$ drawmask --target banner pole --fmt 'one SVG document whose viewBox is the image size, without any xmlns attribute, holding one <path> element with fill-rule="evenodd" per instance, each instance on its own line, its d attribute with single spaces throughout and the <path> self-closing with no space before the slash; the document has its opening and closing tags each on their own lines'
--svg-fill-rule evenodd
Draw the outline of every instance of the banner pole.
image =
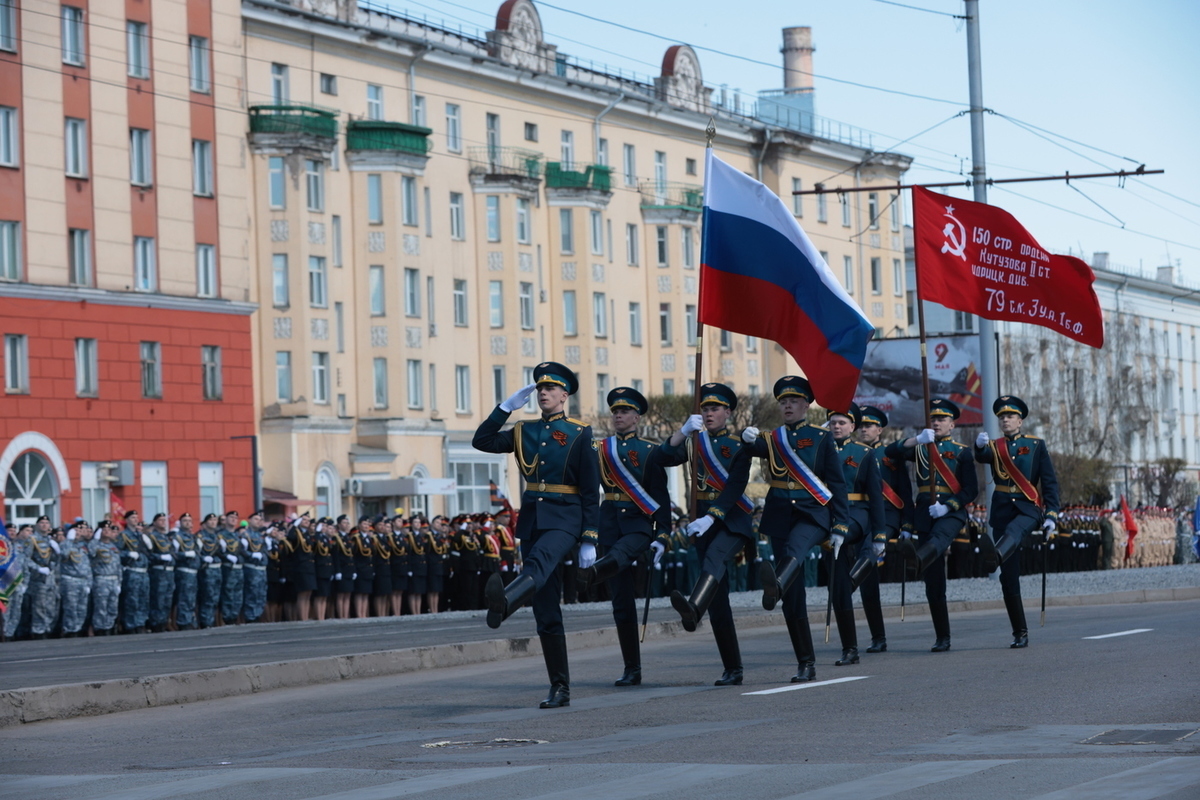
<svg viewBox="0 0 1200 800">
<path fill-rule="evenodd" d="M 917 305 L 920 345 L 920 354 L 926 428 L 932 428 L 930 386 L 927 355 L 927 339 L 924 310 L 924 303 L 921 291 L 919 248 L 914 248 L 915 301 Z M 930 452 L 926 456 L 928 462 L 930 505 L 937 502 L 935 469 L 931 453 L 936 447 L 936 442 L 926 445 Z M 901 617 L 903 621 L 904 607 L 904 585 L 902 577 L 902 600 Z M 907 570 L 907 560 L 902 557 L 903 568 L 905 578 Z M 913 199 L 914 216 L 916 207 L 915 198 Z M 912 546 L 915 555 L 916 547 L 915 542 Z M 918 457 L 921 449 L 918 445 Z M 917 574 L 918 580 L 923 576 Z"/>
<path fill-rule="evenodd" d="M 704 223 L 705 210 L 702 214 L 701 244 L 702 248 L 698 292 L 699 299 L 696 316 L 696 342 L 693 387 L 693 414 L 700 414 L 704 325 L 701 319 L 701 312 L 704 306 L 704 263 L 707 250 L 705 236 L 707 227 Z M 692 468 L 692 477 L 689 488 L 689 520 L 694 521 L 696 517 L 700 475 L 699 452 L 699 430 L 693 434 L 694 456 L 691 460 Z M 715 119 L 711 116 L 705 131 L 706 143 L 705 202 L 707 201 L 707 186 L 710 170 L 708 160 L 712 153 L 712 144 L 716 134 Z"/>
</svg>

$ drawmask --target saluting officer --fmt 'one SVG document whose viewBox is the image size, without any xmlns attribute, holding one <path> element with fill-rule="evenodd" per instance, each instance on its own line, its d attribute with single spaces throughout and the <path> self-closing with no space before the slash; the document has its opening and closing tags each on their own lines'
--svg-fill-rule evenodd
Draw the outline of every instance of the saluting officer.
<svg viewBox="0 0 1200 800">
<path fill-rule="evenodd" d="M 699 459 L 698 481 L 695 488 L 697 518 L 687 525 L 686 533 L 694 539 L 701 566 L 700 575 L 688 598 L 678 589 L 671 593 L 671 605 L 679 612 L 684 629 L 692 633 L 707 610 L 723 667 L 723 674 L 713 685 L 742 685 L 743 668 L 734 620 L 729 601 L 729 577 L 726 566 L 744 546 L 754 546 L 755 536 L 750 514 L 754 506 L 744 494 L 751 466 L 750 450 L 742 439 L 729 428 L 728 421 L 737 405 L 737 396 L 729 387 L 719 383 L 707 383 L 700 388 L 701 414 L 692 415 L 663 447 L 664 467 L 686 463 L 688 455 L 687 443 L 691 433 L 699 432 L 699 448 L 692 456 Z"/>
<path fill-rule="evenodd" d="M 600 450 L 600 475 L 604 490 L 604 501 L 600 507 L 599 543 L 606 553 L 596 561 L 596 546 L 586 541 L 580 547 L 579 594 L 585 597 L 594 582 L 604 580 L 608 582 L 616 628 L 625 670 L 614 686 L 632 686 L 641 684 L 641 670 L 634 574 L 630 566 L 650 546 L 657 527 L 660 536 L 653 542 L 654 562 L 658 563 L 666 549 L 670 531 L 670 501 L 665 470 L 662 465 L 661 448 L 655 443 L 637 436 L 640 418 L 648 409 L 647 399 L 633 387 L 616 387 L 607 394 L 614 434 L 601 441 Z"/>
<path fill-rule="evenodd" d="M 959 407 L 951 401 L 938 398 L 930 401 L 931 428 L 923 429 L 917 436 L 895 442 L 886 449 L 886 454 L 893 459 L 904 459 L 916 462 L 918 496 L 915 519 L 921 545 L 908 555 L 916 561 L 918 577 L 923 575 L 936 641 L 930 652 L 944 652 L 950 650 L 950 631 L 946 592 L 945 552 L 956 534 L 966 523 L 967 507 L 978 493 L 977 477 L 967 446 L 951 439 L 956 420 L 961 414 Z"/>
<path fill-rule="evenodd" d="M 92 566 L 93 580 L 93 603 L 92 626 L 97 637 L 115 634 L 121 585 L 121 553 L 116 543 L 118 532 L 117 526 L 107 520 L 101 520 L 96 524 L 101 536 L 87 543 Z"/>
<path fill-rule="evenodd" d="M 516 534 L 521 541 L 524 569 L 506 588 L 498 572 L 491 575 L 486 586 L 487 624 L 494 629 L 517 609 L 531 601 L 551 685 L 549 694 L 539 707 L 554 708 L 570 705 L 569 671 L 560 600 L 562 593 L 557 568 L 581 538 L 594 542 L 597 538 L 600 478 L 596 447 L 590 425 L 567 417 L 564 412 L 568 397 L 578 391 L 578 379 L 572 370 L 557 362 L 543 362 L 534 369 L 535 382 L 517 391 L 498 406 L 477 429 L 472 446 L 485 453 L 515 453 L 519 469 L 526 480 Z M 535 391 L 542 416 L 538 421 L 519 421 L 508 431 L 501 431 L 510 414 L 522 407 Z"/>
<path fill-rule="evenodd" d="M 814 397 L 809 380 L 798 376 L 784 376 L 777 381 L 773 389 L 785 424 L 761 436 L 757 428 L 748 428 L 743 434 L 751 443 L 752 455 L 767 459 L 770 473 L 770 486 L 765 503 L 760 529 L 771 537 L 777 566 L 766 560 L 759 565 L 759 581 L 763 588 L 762 607 L 772 611 L 782 597 L 784 615 L 799 670 L 790 680 L 797 683 L 812 681 L 815 677 L 815 656 L 806 605 L 805 582 L 801 573 L 811 548 L 835 534 L 844 538 L 848 533 L 849 510 L 844 476 L 833 434 L 829 430 L 808 424 L 805 418 Z"/>
<path fill-rule="evenodd" d="M 1040 526 L 1049 540 L 1054 536 L 1059 510 L 1059 492 L 1054 470 L 1045 442 L 1039 438 L 1020 433 L 1028 411 L 1028 405 L 1018 397 L 1007 395 L 999 398 L 993 403 L 993 411 L 998 418 L 1003 439 L 992 442 L 986 431 L 979 434 L 975 444 L 975 461 L 991 466 L 995 487 L 991 502 L 990 522 L 995 540 L 996 558 L 987 567 L 989 574 L 995 570 L 997 560 L 1001 569 L 1000 581 L 1005 604 L 1013 630 L 1012 648 L 1028 647 L 1027 625 L 1020 590 L 1020 561 L 1012 556 L 1019 548 L 1025 535 L 1035 532 Z"/>
<path fill-rule="evenodd" d="M 860 442 L 872 449 L 880 475 L 880 489 L 883 499 L 884 522 L 885 532 L 882 539 L 877 535 L 873 537 L 870 554 L 863 552 L 851 573 L 852 584 L 859 588 L 864 612 L 871 634 L 871 643 L 866 649 L 867 653 L 885 652 L 887 647 L 880 595 L 880 566 L 886 549 L 886 540 L 898 538 L 902 530 L 911 533 L 913 526 L 913 511 L 912 488 L 907 469 L 902 461 L 887 456 L 881 442 L 882 433 L 888 424 L 888 416 L 881 410 L 872 406 L 860 407 L 857 435 Z"/>
</svg>

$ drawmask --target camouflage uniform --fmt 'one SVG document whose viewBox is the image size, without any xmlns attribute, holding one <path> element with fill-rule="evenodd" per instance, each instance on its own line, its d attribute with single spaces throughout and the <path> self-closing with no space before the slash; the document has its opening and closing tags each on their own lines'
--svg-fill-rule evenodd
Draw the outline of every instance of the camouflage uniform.
<svg viewBox="0 0 1200 800">
<path fill-rule="evenodd" d="M 221 550 L 221 572 L 222 578 L 220 600 L 221 615 L 224 622 L 228 624 L 236 623 L 243 604 L 243 558 L 244 554 L 238 530 L 219 529 L 217 534 Z"/>
<path fill-rule="evenodd" d="M 168 621 L 175 593 L 175 553 L 176 544 L 169 532 L 152 529 L 149 535 L 149 594 L 150 598 L 149 623 L 154 630 L 162 630 Z"/>
<path fill-rule="evenodd" d="M 141 534 L 127 528 L 118 535 L 117 544 L 121 551 L 123 563 L 123 574 L 121 595 L 123 601 L 122 624 L 125 631 L 132 632 L 145 626 L 149 613 L 149 593 L 148 560 L 146 555 L 147 545 Z"/>
<path fill-rule="evenodd" d="M 9 598 L 4 617 L 3 631 L 6 638 L 11 639 L 16 635 L 21 622 L 23 605 L 30 578 L 29 552 L 31 548 L 31 540 L 29 536 L 21 540 L 13 542 L 14 558 L 11 567 L 19 577 L 15 588 Z"/>
<path fill-rule="evenodd" d="M 31 632 L 34 637 L 43 638 L 52 631 L 59 612 L 58 567 L 59 556 L 57 543 L 48 536 L 35 531 L 31 537 L 31 547 L 29 551 L 29 593 L 31 616 Z"/>
<path fill-rule="evenodd" d="M 97 633 L 111 631 L 116 624 L 121 590 L 121 552 L 116 542 L 100 539 L 88 543 L 93 579 L 93 604 L 92 627 Z"/>
<path fill-rule="evenodd" d="M 86 622 L 93 575 L 90 554 L 87 548 L 88 539 L 70 538 L 61 545 L 60 576 L 60 588 L 63 613 L 62 622 L 63 634 L 74 635 L 79 633 Z"/>
<path fill-rule="evenodd" d="M 243 571 L 243 593 L 242 614 L 245 622 L 253 622 L 258 620 L 264 612 L 266 600 L 266 579 L 267 547 L 262 531 L 248 526 L 243 532 L 242 544 L 245 551 L 245 561 Z"/>
<path fill-rule="evenodd" d="M 195 533 L 180 529 L 175 533 L 178 549 L 175 558 L 175 598 L 176 616 L 175 621 L 178 628 L 185 629 L 193 628 L 196 624 L 199 568 L 202 564 L 199 552 L 199 539 Z"/>
</svg>

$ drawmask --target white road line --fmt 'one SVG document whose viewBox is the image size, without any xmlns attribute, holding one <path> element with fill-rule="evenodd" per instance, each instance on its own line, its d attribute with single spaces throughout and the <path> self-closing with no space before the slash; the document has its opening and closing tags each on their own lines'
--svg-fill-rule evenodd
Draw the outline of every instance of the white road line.
<svg viewBox="0 0 1200 800">
<path fill-rule="evenodd" d="M 1149 800 L 1178 792 L 1200 783 L 1200 759 L 1193 757 L 1175 757 L 1110 775 L 1039 796 L 1033 800 Z"/>
<path fill-rule="evenodd" d="M 871 676 L 852 676 L 824 681 L 792 684 L 791 685 L 765 690 L 741 693 L 745 696 L 771 695 L 780 693 L 812 688 L 866 679 Z"/>
<path fill-rule="evenodd" d="M 1133 629 L 1129 630 L 1096 636 L 1082 637 L 1086 640 L 1097 640 L 1123 636 L 1142 633 L 1150 632 L 1154 629 Z"/>
<path fill-rule="evenodd" d="M 887 797 L 945 781 L 964 777 L 987 770 L 1000 765 L 1012 763 L 1012 760 L 975 760 L 971 761 L 933 761 L 914 764 L 868 777 L 824 787 L 785 798 L 780 800 L 873 800 Z"/>
</svg>

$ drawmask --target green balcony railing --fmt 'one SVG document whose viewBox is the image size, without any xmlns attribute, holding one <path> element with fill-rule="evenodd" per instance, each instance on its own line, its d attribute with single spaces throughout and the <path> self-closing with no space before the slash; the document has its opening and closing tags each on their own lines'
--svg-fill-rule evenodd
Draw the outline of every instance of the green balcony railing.
<svg viewBox="0 0 1200 800">
<path fill-rule="evenodd" d="M 639 192 L 641 196 L 641 206 L 645 208 L 668 208 L 699 212 L 703 206 L 703 186 L 683 183 L 644 181 L 639 184 Z"/>
<path fill-rule="evenodd" d="M 336 138 L 338 127 L 336 111 L 311 106 L 297 105 L 258 105 L 249 108 L 250 118 L 250 132 L 255 133 L 277 133 L 281 134 L 296 133 L 331 138 Z"/>
<path fill-rule="evenodd" d="M 347 147 L 348 151 L 375 150 L 396 151 L 425 157 L 429 150 L 429 137 L 433 130 L 429 128 L 400 123 L 375 120 L 352 120 L 347 125 Z"/>
<path fill-rule="evenodd" d="M 604 165 L 571 163 L 567 169 L 562 162 L 547 162 L 545 170 L 546 188 L 571 188 L 592 189 L 605 192 L 611 192 L 611 178 L 612 168 Z"/>
<path fill-rule="evenodd" d="M 484 147 L 470 147 L 468 154 L 471 172 L 497 176 L 511 176 L 537 179 L 541 177 L 543 155 L 536 151 L 510 147 Z"/>
</svg>

